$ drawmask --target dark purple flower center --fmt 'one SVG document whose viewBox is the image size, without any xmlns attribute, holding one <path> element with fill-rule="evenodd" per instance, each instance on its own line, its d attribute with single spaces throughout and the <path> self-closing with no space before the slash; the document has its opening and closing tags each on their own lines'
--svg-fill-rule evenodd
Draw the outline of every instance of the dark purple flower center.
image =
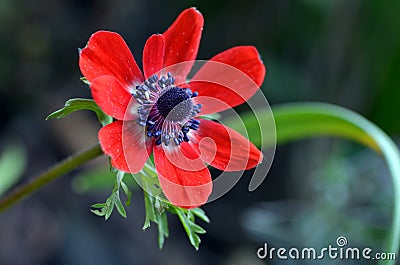
<svg viewBox="0 0 400 265">
<path fill-rule="evenodd" d="M 172 87 L 161 95 L 158 99 L 155 105 L 162 116 L 172 121 L 178 122 L 186 119 L 191 116 L 193 105 L 190 94 L 185 90 L 181 88 L 177 87 Z"/>
<path fill-rule="evenodd" d="M 190 89 L 186 88 L 182 88 L 174 85 L 174 79 L 169 72 L 167 77 L 163 76 L 159 78 L 156 74 L 152 76 L 142 84 L 136 87 L 136 91 L 131 94 L 135 97 L 138 104 L 137 112 L 139 115 L 137 122 L 140 126 L 146 127 L 146 133 L 148 137 L 154 137 L 156 145 L 163 143 L 167 147 L 172 141 L 177 147 L 184 141 L 188 142 L 190 140 L 188 134 L 189 130 L 197 130 L 201 122 L 194 118 L 200 112 L 201 104 L 193 104 L 192 98 L 197 96 L 197 92 L 192 93 Z"/>
</svg>

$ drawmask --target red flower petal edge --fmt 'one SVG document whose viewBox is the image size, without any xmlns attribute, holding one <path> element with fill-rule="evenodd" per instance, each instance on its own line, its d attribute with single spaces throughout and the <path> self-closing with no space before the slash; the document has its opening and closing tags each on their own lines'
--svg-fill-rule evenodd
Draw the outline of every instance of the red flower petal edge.
<svg viewBox="0 0 400 265">
<path fill-rule="evenodd" d="M 143 80 L 143 76 L 135 60 L 134 59 L 130 50 L 121 36 L 117 33 L 105 31 L 98 31 L 91 36 L 87 44 L 87 46 L 80 51 L 79 65 L 82 73 L 91 83 L 97 76 L 110 75 L 115 77 L 120 81 L 125 89 L 134 84 L 140 84 Z"/>
<path fill-rule="evenodd" d="M 165 44 L 164 67 L 166 67 L 184 62 L 192 61 L 196 59 L 202 31 L 204 23 L 203 17 L 199 11 L 194 8 L 190 8 L 183 11 L 174 22 L 163 34 L 165 40 Z M 185 63 L 185 64 L 174 66 L 171 70 L 178 84 L 186 82 L 186 77 L 190 70 L 193 64 L 191 63 Z"/>
<path fill-rule="evenodd" d="M 93 98 L 99 107 L 107 114 L 117 119 L 122 120 L 124 119 L 125 114 L 128 105 L 132 97 L 123 87 L 119 81 L 113 76 L 104 75 L 98 77 L 94 79 L 90 86 Z M 133 118 L 133 114 L 131 118 Z"/>
<path fill-rule="evenodd" d="M 149 147 L 144 138 L 144 130 L 133 122 L 125 121 L 126 122 L 116 121 L 101 128 L 98 135 L 102 150 L 111 157 L 111 162 L 114 167 L 122 171 L 136 173 L 140 171 L 149 157 L 150 152 Z"/>
<path fill-rule="evenodd" d="M 186 156 L 180 153 L 179 149 L 175 149 L 169 150 L 160 146 L 154 146 L 154 160 L 159 178 L 160 183 L 164 193 L 167 198 L 172 204 L 185 208 L 193 208 L 198 207 L 206 203 L 209 196 L 212 190 L 212 181 L 210 173 L 208 169 L 200 159 L 194 159 L 199 157 L 195 151 L 188 145 L 184 145 L 185 153 L 190 155 Z M 179 161 L 179 165 L 174 164 L 170 161 Z"/>
<path fill-rule="evenodd" d="M 144 48 L 143 55 L 143 66 L 144 74 L 146 79 L 163 68 L 164 60 L 165 43 L 163 35 L 159 34 L 153 34 L 147 41 Z"/>
<path fill-rule="evenodd" d="M 243 103 L 254 95 L 261 85 L 264 79 L 266 71 L 265 67 L 259 56 L 257 49 L 252 46 L 239 46 L 227 50 L 213 57 L 195 74 L 190 83 L 191 90 L 198 92 L 201 97 L 195 98 L 195 102 L 203 105 L 201 115 L 219 112 L 225 110 L 224 105 L 208 103 L 207 97 L 215 98 L 227 103 L 230 107 L 234 107 Z"/>
<path fill-rule="evenodd" d="M 221 124 L 209 120 L 201 119 L 201 127 L 193 134 L 194 138 L 191 142 L 192 144 L 201 155 L 202 160 L 214 167 L 224 171 L 237 171 L 250 169 L 262 162 L 263 154 L 250 141 L 234 130 Z"/>
<path fill-rule="evenodd" d="M 101 128 L 98 134 L 99 139 L 103 152 L 110 156 L 112 165 L 117 168 L 125 172 L 129 172 L 129 168 L 127 164 L 122 145 L 122 125 L 123 127 L 122 121 L 116 121 Z"/>
</svg>

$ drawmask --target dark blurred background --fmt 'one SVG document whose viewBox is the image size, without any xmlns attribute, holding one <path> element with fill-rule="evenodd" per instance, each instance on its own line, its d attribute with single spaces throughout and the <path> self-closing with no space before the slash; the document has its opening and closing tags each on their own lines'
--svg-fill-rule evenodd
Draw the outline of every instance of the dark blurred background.
<svg viewBox="0 0 400 265">
<path fill-rule="evenodd" d="M 206 59 L 223 50 L 238 45 L 256 45 L 268 69 L 262 89 L 272 106 L 283 102 L 318 101 L 334 103 L 359 112 L 377 124 L 396 140 L 400 133 L 399 105 L 400 91 L 400 0 L 379 1 L 311 0 L 224 0 L 181 1 L 93 0 L 0 0 L 0 153 L 13 152 L 14 156 L 7 169 L 14 172 L 23 169 L 22 182 L 72 153 L 97 142 L 97 132 L 100 127 L 92 113 L 82 111 L 62 120 L 44 121 L 47 115 L 62 106 L 67 99 L 78 97 L 90 98 L 90 91 L 79 81 L 78 48 L 84 47 L 91 33 L 101 29 L 119 32 L 126 40 L 139 64 L 144 43 L 151 34 L 164 32 L 182 10 L 195 5 L 206 18 L 198 59 Z M 334 245 L 338 236 L 346 236 L 352 246 L 370 247 L 380 251 L 392 216 L 392 187 L 389 175 L 380 157 L 358 145 L 343 140 L 316 138 L 278 147 L 272 169 L 261 187 L 250 193 L 247 188 L 249 179 L 244 178 L 224 197 L 204 207 L 211 220 L 210 224 L 200 223 L 207 230 L 198 253 L 191 247 L 183 229 L 175 216 L 169 216 L 170 233 L 163 250 L 158 250 L 156 225 L 143 233 L 144 208 L 141 190 L 134 190 L 132 206 L 128 207 L 128 219 L 123 219 L 115 212 L 107 222 L 88 211 L 91 204 L 104 201 L 112 190 L 112 174 L 106 174 L 108 159 L 102 157 L 52 184 L 0 215 L 0 265 L 42 265 L 181 264 L 255 264 L 310 264 L 310 261 L 258 260 L 256 250 L 266 242 L 272 247 L 289 246 L 305 247 Z M 339 261 L 343 264 L 375 264 L 366 260 Z M 338 264 L 326 259 L 323 264 Z M 100 183 L 89 184 L 96 177 Z M 0 171 L 1 177 L 9 173 Z"/>
</svg>

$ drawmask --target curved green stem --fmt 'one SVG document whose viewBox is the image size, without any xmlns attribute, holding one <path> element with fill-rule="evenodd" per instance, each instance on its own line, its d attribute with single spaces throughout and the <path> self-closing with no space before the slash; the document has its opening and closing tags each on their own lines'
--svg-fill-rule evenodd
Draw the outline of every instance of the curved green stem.
<svg viewBox="0 0 400 265">
<path fill-rule="evenodd" d="M 5 210 L 22 199 L 36 191 L 40 189 L 41 187 L 58 178 L 88 161 L 103 154 L 99 144 L 91 147 L 83 150 L 63 160 L 46 171 L 39 175 L 33 178 L 28 182 L 16 188 L 2 198 L 0 200 L 0 212 Z"/>
<path fill-rule="evenodd" d="M 273 112 L 276 125 L 277 135 L 277 143 L 280 144 L 309 137 L 322 136 L 336 136 L 353 140 L 373 149 L 385 159 L 391 174 L 394 192 L 394 199 L 392 223 L 387 235 L 386 242 L 385 251 L 398 254 L 399 249 L 400 231 L 400 157 L 399 150 L 394 142 L 377 126 L 360 115 L 350 110 L 334 105 L 322 103 L 291 103 L 277 106 L 273 108 Z M 257 126 L 258 122 L 253 113 L 248 113 L 240 116 L 246 123 L 246 127 Z M 260 145 L 263 144 L 267 146 L 273 144 L 270 138 L 264 137 L 263 139 L 260 135 L 252 138 L 253 143 Z M 381 260 L 379 264 L 395 264 L 395 260 Z M 225 124 L 234 127 L 240 126 L 233 121 L 228 120 Z M 259 119 L 271 119 L 271 117 L 263 116 L 258 115 Z"/>
</svg>

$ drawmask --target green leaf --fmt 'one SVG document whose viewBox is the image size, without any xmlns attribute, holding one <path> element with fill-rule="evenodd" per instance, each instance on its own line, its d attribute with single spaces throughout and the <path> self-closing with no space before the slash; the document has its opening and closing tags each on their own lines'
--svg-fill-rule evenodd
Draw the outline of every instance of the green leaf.
<svg viewBox="0 0 400 265">
<path fill-rule="evenodd" d="M 107 199 L 106 203 L 106 207 L 104 209 L 105 215 L 105 219 L 108 220 L 111 215 L 114 208 L 115 202 L 113 196 L 114 198 L 114 194 L 113 194 Z"/>
<path fill-rule="evenodd" d="M 123 181 L 124 175 L 125 177 L 125 172 L 120 171 L 116 169 L 116 177 L 112 193 L 107 199 L 105 203 L 98 203 L 91 206 L 92 207 L 91 211 L 95 214 L 99 216 L 104 216 L 106 220 L 111 216 L 114 207 L 116 207 L 118 212 L 122 217 L 126 218 L 127 216 L 126 211 L 121 201 L 120 196 L 120 188 L 121 186 L 127 196 L 126 206 L 129 206 L 132 193 L 131 193 L 126 185 Z"/>
<path fill-rule="evenodd" d="M 106 206 L 108 204 L 104 203 L 98 203 L 91 205 L 91 207 L 96 208 L 102 208 Z"/>
<path fill-rule="evenodd" d="M 24 171 L 26 167 L 27 161 L 26 152 L 24 148 L 21 144 L 14 142 L 8 144 L 4 147 L 3 151 L 0 157 L 0 170 L 1 174 L 0 181 L 0 195 L 7 191 L 10 188 L 21 178 Z"/>
<path fill-rule="evenodd" d="M 203 229 L 203 228 L 196 224 L 191 220 L 188 217 L 184 212 L 183 210 L 177 207 L 174 207 L 173 211 L 177 214 L 188 236 L 191 243 L 195 248 L 198 251 L 201 240 L 198 234 L 203 234 L 207 232 Z"/>
<path fill-rule="evenodd" d="M 91 209 L 91 212 L 99 216 L 104 216 L 106 215 L 107 207 L 109 207 L 110 206 L 106 203 L 99 203 L 95 204 L 91 205 L 92 206 L 90 207 L 95 209 Z"/>
<path fill-rule="evenodd" d="M 127 217 L 125 209 L 120 199 L 119 194 L 118 192 L 117 195 L 113 198 L 115 198 L 114 202 L 117 209 L 121 216 L 123 216 L 125 218 Z"/>
<path fill-rule="evenodd" d="M 66 102 L 64 107 L 50 114 L 46 119 L 46 120 L 53 119 L 58 119 L 63 118 L 67 116 L 73 112 L 80 110 L 90 110 L 96 113 L 97 117 L 99 121 L 103 126 L 108 124 L 112 122 L 112 117 L 109 116 L 104 113 L 92 99 L 87 99 L 77 98 L 75 99 L 71 99 Z"/>
<path fill-rule="evenodd" d="M 127 185 L 123 182 L 120 183 L 120 184 L 123 189 L 124 192 L 127 198 L 125 202 L 125 205 L 128 206 L 129 206 L 131 202 L 132 192 L 129 190 Z"/>
<path fill-rule="evenodd" d="M 277 139 L 277 143 L 281 144 L 296 140 L 318 136 L 334 136 L 341 137 L 352 140 L 371 148 L 384 157 L 389 169 L 392 177 L 394 192 L 393 217 L 391 226 L 387 234 L 384 252 L 389 253 L 398 253 L 400 244 L 400 156 L 399 149 L 389 136 L 374 124 L 358 114 L 350 110 L 335 105 L 320 103 L 291 103 L 274 107 L 273 112 L 276 124 Z M 251 130 L 258 127 L 258 122 L 253 113 L 246 113 L 240 116 L 245 122 L 247 130 Z M 260 136 L 252 140 L 257 145 L 271 146 L 275 141 L 270 138 Z M 233 120 L 224 120 L 225 124 L 233 128 L 240 128 L 241 124 Z M 379 264 L 395 264 L 395 260 L 379 260 Z M 272 119 L 268 114 L 257 115 L 259 119 Z"/>
<path fill-rule="evenodd" d="M 141 171 L 137 174 L 133 175 L 136 181 L 143 187 L 143 191 L 145 204 L 145 211 L 146 215 L 145 220 L 143 227 L 144 230 L 150 227 L 151 223 L 152 222 L 157 224 L 158 232 L 158 244 L 160 249 L 162 248 L 165 240 L 169 235 L 167 216 L 165 210 L 170 206 L 158 198 L 153 196 L 159 196 L 162 192 L 156 171 L 152 165 L 150 165 L 151 161 L 150 158 L 146 163 Z"/>
<path fill-rule="evenodd" d="M 151 160 L 149 159 L 145 164 L 141 171 L 139 173 L 135 174 L 132 175 L 137 183 L 146 191 L 151 193 L 154 196 L 158 196 L 162 194 L 162 191 L 158 178 L 155 168 L 151 164 Z"/>
<path fill-rule="evenodd" d="M 157 224 L 158 232 L 158 244 L 160 249 L 162 248 L 165 240 L 169 235 L 167 216 L 165 210 L 168 206 L 157 198 L 154 197 L 145 191 L 144 190 L 145 211 L 146 215 L 144 224 L 143 229 L 144 230 L 150 227 L 152 221 Z"/>
<path fill-rule="evenodd" d="M 89 86 L 90 86 L 90 83 L 86 77 L 81 77 L 80 80 L 85 84 Z"/>
<path fill-rule="evenodd" d="M 154 206 L 154 201 L 153 203 L 154 198 L 155 197 L 153 197 L 145 191 L 143 191 L 144 194 L 145 210 L 146 215 L 144 224 L 143 229 L 144 230 L 145 230 L 150 227 L 151 223 L 152 222 L 156 222 L 156 212 Z"/>
<path fill-rule="evenodd" d="M 161 213 L 163 214 L 157 214 L 156 217 L 156 222 L 158 226 L 158 240 L 159 248 L 162 249 L 165 239 L 166 238 L 169 236 L 169 232 L 168 225 L 167 216 L 166 212 Z"/>
<path fill-rule="evenodd" d="M 125 172 L 121 171 L 118 170 L 116 174 L 116 180 L 115 187 L 113 188 L 118 189 L 119 189 L 121 182 L 122 182 L 125 175 Z"/>
<path fill-rule="evenodd" d="M 101 210 L 103 209 L 98 210 L 100 209 L 91 209 L 90 211 L 95 214 L 101 217 L 105 215 L 105 213 Z"/>
<path fill-rule="evenodd" d="M 207 223 L 210 223 L 210 220 L 205 213 L 201 208 L 196 208 L 189 210 L 189 213 L 191 213 L 195 216 L 199 218 L 203 221 Z"/>
</svg>

